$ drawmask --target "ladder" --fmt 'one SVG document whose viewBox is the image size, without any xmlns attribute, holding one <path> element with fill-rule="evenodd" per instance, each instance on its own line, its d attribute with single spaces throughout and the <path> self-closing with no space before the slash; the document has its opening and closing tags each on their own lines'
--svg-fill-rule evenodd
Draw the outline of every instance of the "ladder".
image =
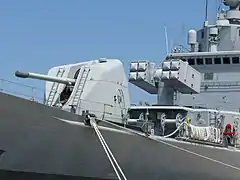
<svg viewBox="0 0 240 180">
<path fill-rule="evenodd" d="M 121 99 L 121 100 L 122 101 L 118 102 L 121 110 L 121 116 L 124 117 L 122 116 L 126 115 L 127 111 L 125 103 L 124 94 L 123 90 L 122 89 L 118 89 L 119 95 Z"/>
<path fill-rule="evenodd" d="M 83 66 L 80 71 L 82 73 L 79 73 L 75 86 L 76 86 L 75 89 L 76 87 L 75 95 L 74 93 L 73 98 L 71 106 L 77 107 L 79 100 L 83 91 L 84 86 L 88 76 L 90 69 L 88 66 Z"/>
<path fill-rule="evenodd" d="M 54 82 L 53 84 L 50 92 L 46 102 L 45 104 L 49 106 L 51 106 L 53 102 L 55 95 L 56 95 L 59 84 L 60 83 Z M 65 69 L 63 68 L 59 68 L 58 73 L 57 71 L 56 77 L 62 77 L 65 71 Z"/>
</svg>

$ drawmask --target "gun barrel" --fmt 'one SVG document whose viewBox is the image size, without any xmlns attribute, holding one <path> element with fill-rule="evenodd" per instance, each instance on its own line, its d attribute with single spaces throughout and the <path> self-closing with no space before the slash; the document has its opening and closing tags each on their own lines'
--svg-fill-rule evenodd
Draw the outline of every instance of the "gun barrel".
<svg viewBox="0 0 240 180">
<path fill-rule="evenodd" d="M 40 74 L 27 72 L 16 71 L 15 74 L 16 77 L 25 78 L 29 78 L 43 80 L 47 81 L 56 82 L 64 84 L 75 84 L 75 79 L 67 78 L 56 77 L 47 75 Z"/>
</svg>

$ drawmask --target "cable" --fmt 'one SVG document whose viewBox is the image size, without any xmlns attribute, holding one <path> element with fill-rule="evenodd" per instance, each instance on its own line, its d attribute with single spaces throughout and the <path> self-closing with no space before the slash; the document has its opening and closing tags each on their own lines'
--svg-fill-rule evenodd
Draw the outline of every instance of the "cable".
<svg viewBox="0 0 240 180">
<path fill-rule="evenodd" d="M 113 155 L 110 149 L 107 144 L 98 128 L 96 123 L 94 119 L 92 117 L 90 120 L 91 125 L 94 129 L 101 143 L 108 158 L 117 176 L 119 180 L 121 180 L 121 178 L 118 172 L 117 173 L 117 168 L 120 172 L 124 180 L 128 180 L 127 179 L 122 170 L 118 164 L 117 161 Z M 115 165 L 113 164 L 115 163 L 117 167 L 116 169 Z M 114 161 L 114 163 L 112 162 Z"/>
<path fill-rule="evenodd" d="M 186 149 L 172 144 L 159 139 L 157 139 L 151 136 L 147 136 L 143 133 L 138 132 L 115 124 L 105 120 L 97 119 L 100 121 L 102 121 L 106 123 L 116 127 L 122 129 L 127 132 L 146 138 L 150 140 L 152 140 L 156 141 L 165 145 L 182 151 L 199 157 L 216 163 L 223 165 L 230 168 L 234 169 L 238 171 L 240 171 L 240 167 L 237 167 L 233 165 L 219 161 L 215 159 L 211 158 L 207 156 L 202 155 Z M 83 123 L 79 122 L 74 122 L 69 120 L 65 120 L 60 118 L 54 117 L 55 118 L 64 122 L 75 125 L 80 126 L 82 126 Z M 104 146 L 105 148 L 103 149 L 106 149 L 106 147 Z M 100 140 L 101 142 L 103 141 L 101 140 Z"/>
<path fill-rule="evenodd" d="M 134 134 L 150 139 L 161 143 L 168 146 L 185 152 L 202 158 L 208 160 L 225 166 L 236 170 L 240 171 L 240 168 L 223 162 L 217 160 L 194 152 L 186 149 L 184 148 L 178 147 L 180 146 L 174 145 L 172 144 L 159 139 L 154 138 L 150 136 L 147 136 L 145 135 L 130 129 L 117 125 L 113 123 L 111 123 L 105 120 L 100 120 L 105 122 L 107 123 L 117 127 L 125 130 Z"/>
</svg>

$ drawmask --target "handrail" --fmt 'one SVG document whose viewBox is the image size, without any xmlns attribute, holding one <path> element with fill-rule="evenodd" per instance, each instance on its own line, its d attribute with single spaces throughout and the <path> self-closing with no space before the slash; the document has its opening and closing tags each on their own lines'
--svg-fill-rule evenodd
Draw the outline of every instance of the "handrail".
<svg viewBox="0 0 240 180">
<path fill-rule="evenodd" d="M 41 102 L 42 100 L 42 103 L 44 98 L 39 95 L 35 95 L 33 94 L 37 92 L 36 91 L 44 92 L 44 90 L 45 89 L 34 86 L 28 85 L 14 81 L 11 81 L 6 79 L 0 78 L 0 92 L 5 92 L 5 93 L 13 95 L 19 97 L 32 100 L 37 100 Z M 10 84 L 11 88 L 9 86 Z M 42 95 L 44 94 L 43 92 Z M 22 92 L 21 90 L 22 88 Z"/>
<path fill-rule="evenodd" d="M 33 101 L 37 101 L 39 103 L 43 104 L 44 100 L 44 93 L 49 92 L 47 91 L 46 91 L 42 88 L 17 82 L 8 80 L 1 78 L 0 79 L 0 92 L 2 92 L 13 95 L 19 97 L 29 100 Z M 94 113 L 103 113 L 103 118 L 104 118 L 106 114 L 110 114 L 110 113 L 107 112 L 106 109 L 107 106 L 112 107 L 119 107 L 117 106 L 116 106 L 104 103 L 105 102 L 100 102 L 88 100 L 80 99 L 81 102 L 85 102 L 98 104 L 102 104 L 103 105 L 103 109 L 102 111 L 98 111 L 90 110 Z M 119 114 L 115 114 L 111 112 L 111 117 L 112 116 L 118 118 L 119 116 Z M 13 88 L 9 88 L 8 84 L 15 86 L 14 87 L 10 86 Z M 19 87 L 19 86 L 24 88 L 21 92 L 21 90 Z M 123 110 L 128 110 L 128 108 L 123 108 Z M 79 108 L 79 110 L 84 110 L 83 108 Z"/>
<path fill-rule="evenodd" d="M 14 81 L 7 80 L 2 78 L 0 78 L 0 82 L 2 83 L 3 82 L 7 82 L 13 84 L 14 84 L 25 87 L 31 88 L 44 90 L 45 89 L 33 86 L 28 85 Z M 0 90 L 1 88 L 1 83 L 0 85 Z"/>
<path fill-rule="evenodd" d="M 240 86 L 240 82 L 238 81 L 227 81 L 213 82 L 205 82 L 207 81 L 203 82 L 202 81 L 201 86 L 208 86 L 212 87 L 217 86 Z"/>
</svg>

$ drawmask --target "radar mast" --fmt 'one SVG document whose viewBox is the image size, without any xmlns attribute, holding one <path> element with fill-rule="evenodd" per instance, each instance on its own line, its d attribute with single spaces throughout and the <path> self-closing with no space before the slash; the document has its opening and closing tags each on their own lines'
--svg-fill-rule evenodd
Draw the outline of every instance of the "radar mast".
<svg viewBox="0 0 240 180">
<path fill-rule="evenodd" d="M 229 20 L 230 24 L 240 24 L 240 0 L 224 0 L 224 5 L 229 7 L 229 10 L 226 15 L 226 18 Z"/>
</svg>

